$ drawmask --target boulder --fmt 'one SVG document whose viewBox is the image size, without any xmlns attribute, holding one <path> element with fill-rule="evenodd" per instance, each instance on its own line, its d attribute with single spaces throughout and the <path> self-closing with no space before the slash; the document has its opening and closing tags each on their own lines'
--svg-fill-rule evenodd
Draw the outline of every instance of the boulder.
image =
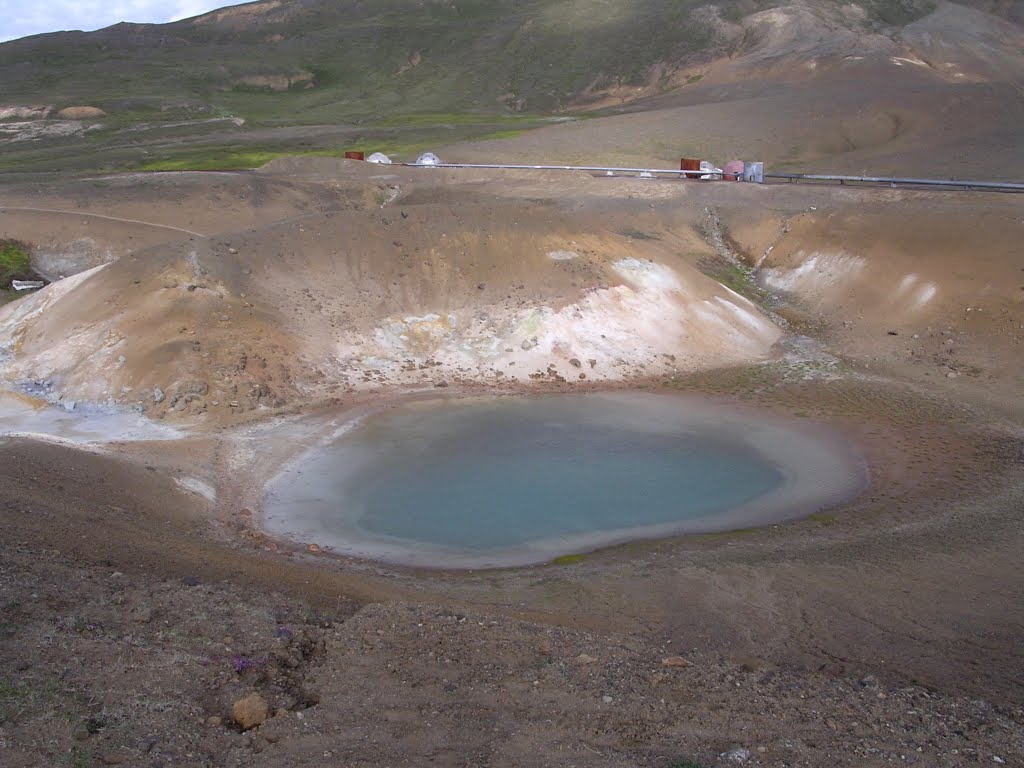
<svg viewBox="0 0 1024 768">
<path fill-rule="evenodd" d="M 270 712 L 269 704 L 259 694 L 254 692 L 248 696 L 235 702 L 232 707 L 232 716 L 236 724 L 244 731 L 249 730 L 262 724 L 268 719 Z"/>
</svg>

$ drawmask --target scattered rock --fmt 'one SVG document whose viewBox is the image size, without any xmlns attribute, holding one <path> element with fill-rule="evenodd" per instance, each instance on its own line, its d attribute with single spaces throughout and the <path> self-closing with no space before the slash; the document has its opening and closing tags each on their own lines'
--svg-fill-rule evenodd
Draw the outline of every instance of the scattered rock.
<svg viewBox="0 0 1024 768">
<path fill-rule="evenodd" d="M 747 762 L 750 758 L 751 754 L 749 750 L 744 748 L 737 748 L 719 755 L 719 759 L 728 763 L 735 763 L 739 764 Z"/>
<path fill-rule="evenodd" d="M 209 385 L 204 381 L 194 381 L 186 383 L 182 388 L 180 392 L 184 395 L 192 395 L 205 396 L 209 391 Z"/>
<path fill-rule="evenodd" d="M 607 704 L 613 703 L 613 699 L 614 698 L 609 695 L 606 695 L 602 696 L 602 701 Z"/>
<path fill-rule="evenodd" d="M 691 662 L 679 656 L 673 656 L 664 659 L 661 664 L 666 667 L 686 667 L 691 666 Z"/>
<path fill-rule="evenodd" d="M 593 663 L 597 661 L 597 659 L 585 653 L 582 653 L 576 657 L 576 661 L 581 664 L 589 664 Z"/>
<path fill-rule="evenodd" d="M 521 350 L 527 351 L 531 349 L 536 346 L 538 342 L 536 337 L 532 337 L 531 339 L 524 339 L 521 345 Z"/>
<path fill-rule="evenodd" d="M 575 358 L 573 358 L 569 360 L 569 364 L 576 368 L 580 368 L 582 367 L 582 363 L 579 359 Z"/>
<path fill-rule="evenodd" d="M 153 395 L 154 401 L 156 404 L 160 404 L 165 400 L 166 396 L 163 390 L 158 386 L 154 388 Z"/>
<path fill-rule="evenodd" d="M 68 401 L 63 401 L 62 405 L 65 410 L 70 412 L 75 410 L 77 403 L 73 400 L 66 400 Z"/>
<path fill-rule="evenodd" d="M 307 551 L 314 554 L 322 553 L 322 549 L 316 544 L 314 543 L 307 546 Z"/>
<path fill-rule="evenodd" d="M 206 719 L 207 725 L 214 727 L 218 727 L 222 725 L 223 719 L 219 716 L 212 716 Z"/>
<path fill-rule="evenodd" d="M 90 731 L 84 723 L 77 726 L 73 732 L 73 736 L 76 741 L 87 741 L 90 735 Z"/>
<path fill-rule="evenodd" d="M 448 382 L 443 380 L 435 383 L 434 386 L 437 388 L 445 388 L 449 386 Z"/>
<path fill-rule="evenodd" d="M 232 707 L 232 715 L 235 722 L 244 732 L 260 725 L 268 719 L 270 712 L 269 704 L 257 693 L 253 693 L 248 696 L 235 702 Z"/>
<path fill-rule="evenodd" d="M 130 758 L 126 753 L 118 751 L 109 751 L 98 754 L 99 762 L 105 765 L 118 765 L 129 762 Z"/>
<path fill-rule="evenodd" d="M 198 586 L 200 582 L 199 578 L 195 576 L 191 575 L 185 575 L 181 580 L 183 585 L 191 587 Z"/>
</svg>

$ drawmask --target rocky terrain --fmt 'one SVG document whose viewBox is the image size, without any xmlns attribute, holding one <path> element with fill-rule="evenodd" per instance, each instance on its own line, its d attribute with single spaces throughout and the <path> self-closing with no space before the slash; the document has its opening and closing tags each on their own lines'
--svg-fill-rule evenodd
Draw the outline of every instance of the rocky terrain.
<svg viewBox="0 0 1024 768">
<path fill-rule="evenodd" d="M 1024 766 L 1024 587 L 1019 566 L 1024 502 L 1024 282 L 1022 197 L 1012 194 L 789 184 L 740 184 L 568 173 L 380 166 L 314 155 L 368 143 L 406 160 L 425 147 L 456 161 L 600 162 L 676 168 L 680 156 L 765 159 L 773 168 L 1012 179 L 1024 156 L 1020 8 L 1010 2 L 735 2 L 337 3 L 273 0 L 159 27 L 129 26 L 0 44 L 1 241 L 23 243 L 46 286 L 0 308 L 0 750 L 10 766 L 441 765 L 464 766 Z M 272 539 L 260 526 L 266 480 L 356 416 L 408 399 L 623 388 L 686 393 L 838 430 L 862 456 L 872 482 L 862 495 L 804 519 L 760 529 L 638 542 L 530 568 L 476 571 L 416 570 L 340 557 L 316 541 Z M 117 96 L 103 90 L 130 63 L 144 89 Z M 171 164 L 174 172 L 112 172 Z"/>
</svg>

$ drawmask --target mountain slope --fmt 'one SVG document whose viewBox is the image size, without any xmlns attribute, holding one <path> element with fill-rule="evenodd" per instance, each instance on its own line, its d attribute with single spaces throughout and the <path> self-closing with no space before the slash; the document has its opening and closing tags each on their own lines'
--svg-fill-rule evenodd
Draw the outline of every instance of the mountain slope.
<svg viewBox="0 0 1024 768">
<path fill-rule="evenodd" d="M 120 24 L 92 33 L 71 32 L 37 36 L 0 45 L 0 91 L 11 101 L 49 102 L 58 107 L 87 101 L 111 112 L 223 109 L 248 117 L 281 117 L 310 122 L 342 114 L 368 117 L 389 111 L 424 112 L 523 110 L 541 112 L 581 106 L 624 88 L 671 88 L 678 71 L 756 49 L 764 55 L 788 53 L 772 35 L 781 28 L 770 20 L 744 21 L 772 8 L 795 9 L 811 21 L 799 30 L 826 30 L 811 40 L 843 34 L 853 41 L 920 18 L 935 6 L 924 0 L 869 0 L 859 6 L 827 0 L 799 3 L 773 3 L 766 0 L 514 0 L 373 0 L 269 0 L 228 8 L 185 21 L 162 25 Z"/>
<path fill-rule="evenodd" d="M 647 133 L 641 123 L 599 154 L 610 162 L 716 152 L 728 135 L 728 154 L 756 153 L 767 162 L 790 167 L 842 155 L 844 168 L 870 168 L 875 147 L 884 148 L 895 173 L 908 152 L 962 155 L 961 146 L 971 147 L 971 159 L 947 173 L 1013 165 L 1017 140 L 1004 134 L 1017 118 L 1024 79 L 1024 29 L 1018 4 L 993 0 L 953 3 L 942 0 L 799 0 L 790 3 L 767 0 L 422 0 L 265 0 L 166 25 L 119 24 L 97 32 L 42 35 L 0 45 L 0 171 L 252 168 L 283 154 L 339 154 L 349 148 L 380 149 L 406 160 L 419 152 L 482 138 L 508 138 L 545 124 L 623 112 L 659 112 L 669 122 Z M 528 142 L 519 145 L 534 161 L 557 160 Z M 665 113 L 664 109 L 697 108 L 696 132 L 687 128 L 691 116 Z M 983 161 L 989 145 L 999 145 L 1000 156 Z M 770 136 L 752 135 L 770 123 Z"/>
</svg>

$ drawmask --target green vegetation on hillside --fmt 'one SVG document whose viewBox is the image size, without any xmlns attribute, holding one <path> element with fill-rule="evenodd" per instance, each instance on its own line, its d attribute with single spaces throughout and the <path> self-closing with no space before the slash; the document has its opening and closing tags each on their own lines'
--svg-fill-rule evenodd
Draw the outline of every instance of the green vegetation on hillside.
<svg viewBox="0 0 1024 768">
<path fill-rule="evenodd" d="M 0 90 L 5 105 L 95 106 L 108 113 L 75 136 L 39 137 L 5 145 L 0 171 L 245 168 L 284 154 L 339 154 L 353 147 L 407 152 L 480 138 L 502 138 L 538 126 L 548 115 L 579 114 L 612 98 L 627 100 L 701 82 L 700 73 L 679 81 L 677 74 L 738 51 L 750 42 L 736 24 L 752 14 L 780 4 L 769 0 L 457 0 L 284 0 L 279 3 L 255 3 L 165 25 L 120 24 L 94 32 L 65 32 L 0 43 Z M 933 0 L 863 0 L 868 26 L 903 25 L 931 10 Z M 824 14 L 842 24 L 844 0 L 816 0 Z"/>
<path fill-rule="evenodd" d="M 721 42 L 707 15 L 692 13 L 708 0 L 460 0 L 456 2 L 294 0 L 237 18 L 195 20 L 163 25 L 118 25 L 92 33 L 61 33 L 0 44 L 0 90 L 8 101 L 47 102 L 57 107 L 88 103 L 115 115 L 127 111 L 174 119 L 231 114 L 253 120 L 311 124 L 333 120 L 379 120 L 395 113 L 481 115 L 549 112 L 583 104 L 606 87 L 646 83 L 656 62 L 679 63 L 715 55 Z M 724 8 L 736 5 L 735 0 L 718 0 Z"/>
<path fill-rule="evenodd" d="M 27 248 L 24 244 L 11 240 L 0 240 L 0 288 L 8 288 L 13 279 L 29 279 L 33 277 L 30 264 L 30 256 Z"/>
</svg>

